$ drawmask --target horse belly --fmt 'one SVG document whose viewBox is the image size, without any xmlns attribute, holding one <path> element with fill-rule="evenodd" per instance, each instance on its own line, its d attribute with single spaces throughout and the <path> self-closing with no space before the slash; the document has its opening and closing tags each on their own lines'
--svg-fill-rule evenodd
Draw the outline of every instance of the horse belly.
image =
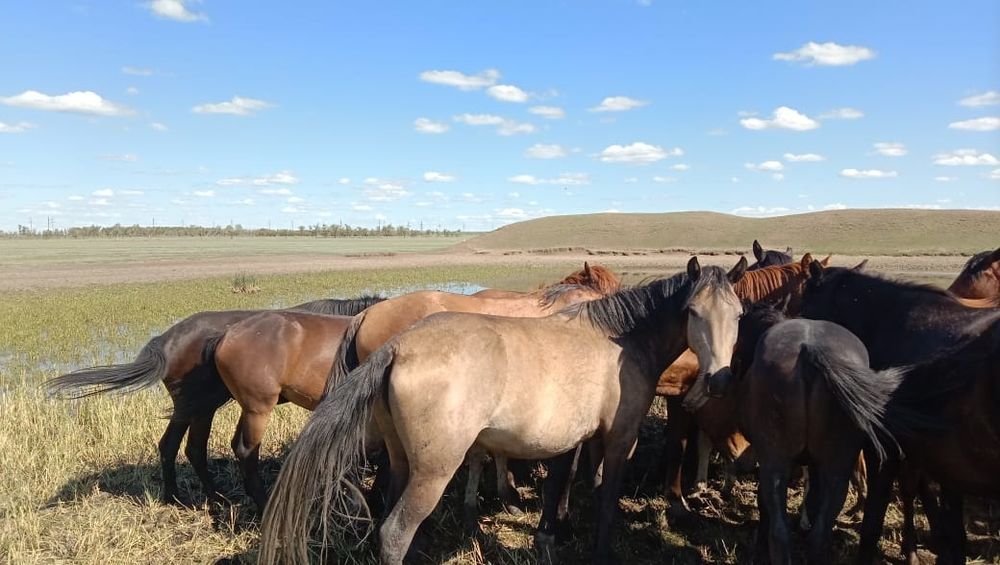
<svg viewBox="0 0 1000 565">
<path fill-rule="evenodd" d="M 574 429 L 554 430 L 536 430 L 526 433 L 494 428 L 487 428 L 482 431 L 477 438 L 476 443 L 491 452 L 504 455 L 511 458 L 524 459 L 544 459 L 558 455 L 574 449 L 579 443 L 593 435 L 596 430 L 596 425 L 589 427 L 579 427 Z"/>
</svg>

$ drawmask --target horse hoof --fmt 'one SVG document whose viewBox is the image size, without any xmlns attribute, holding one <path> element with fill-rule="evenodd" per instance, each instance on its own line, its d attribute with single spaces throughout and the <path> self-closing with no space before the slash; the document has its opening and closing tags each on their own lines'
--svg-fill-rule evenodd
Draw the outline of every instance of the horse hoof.
<svg viewBox="0 0 1000 565">
<path fill-rule="evenodd" d="M 534 539 L 534 544 L 535 550 L 541 562 L 551 563 L 555 561 L 556 539 L 556 535 L 540 532 L 536 532 Z"/>
</svg>

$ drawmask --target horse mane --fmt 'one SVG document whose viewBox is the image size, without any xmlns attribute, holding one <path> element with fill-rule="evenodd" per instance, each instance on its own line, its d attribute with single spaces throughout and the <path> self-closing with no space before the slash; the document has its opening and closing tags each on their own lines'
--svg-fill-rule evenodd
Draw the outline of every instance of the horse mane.
<svg viewBox="0 0 1000 565">
<path fill-rule="evenodd" d="M 535 292 L 540 293 L 539 305 L 544 308 L 550 307 L 564 295 L 569 292 L 585 289 L 593 289 L 590 286 L 581 284 L 571 283 L 558 283 L 541 289 Z"/>
<path fill-rule="evenodd" d="M 365 295 L 360 297 L 352 299 L 323 299 L 308 302 L 289 308 L 295 310 L 300 310 L 318 314 L 335 315 L 353 316 L 373 305 L 387 299 L 377 295 Z"/>
<path fill-rule="evenodd" d="M 701 275 L 693 284 L 686 272 L 679 273 L 671 277 L 657 280 L 647 285 L 623 289 L 602 298 L 569 306 L 561 312 L 575 318 L 583 312 L 594 327 L 614 337 L 620 337 L 649 329 L 655 325 L 657 315 L 670 306 L 685 307 L 690 299 L 706 288 L 716 288 L 729 284 L 726 273 L 722 268 L 713 266 L 701 267 Z"/>
<path fill-rule="evenodd" d="M 993 250 L 987 250 L 975 254 L 968 259 L 960 274 L 974 274 L 986 270 L 990 263 L 988 259 L 997 251 Z"/>
<path fill-rule="evenodd" d="M 556 284 L 586 286 L 606 295 L 616 291 L 620 288 L 621 284 L 619 277 L 611 270 L 601 265 L 596 264 L 594 265 L 587 265 L 585 268 L 572 273 Z"/>
</svg>

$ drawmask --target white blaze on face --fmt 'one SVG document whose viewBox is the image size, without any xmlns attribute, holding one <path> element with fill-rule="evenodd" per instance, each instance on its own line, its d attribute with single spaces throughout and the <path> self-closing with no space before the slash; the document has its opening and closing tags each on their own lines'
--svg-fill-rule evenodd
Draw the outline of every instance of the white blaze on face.
<svg viewBox="0 0 1000 565">
<path fill-rule="evenodd" d="M 697 356 L 699 363 L 699 375 L 687 394 L 684 403 L 685 408 L 692 411 L 696 410 L 707 402 L 707 381 L 709 376 L 729 367 L 738 335 L 739 319 L 742 314 L 742 307 L 731 286 L 727 285 L 725 289 L 705 289 L 691 299 L 690 305 L 687 330 L 689 347 Z"/>
</svg>

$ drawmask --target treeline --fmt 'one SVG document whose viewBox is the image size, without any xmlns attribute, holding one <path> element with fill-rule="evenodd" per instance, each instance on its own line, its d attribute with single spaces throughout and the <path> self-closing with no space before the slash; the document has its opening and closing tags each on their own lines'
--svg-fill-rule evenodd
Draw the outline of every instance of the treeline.
<svg viewBox="0 0 1000 565">
<path fill-rule="evenodd" d="M 399 236 L 408 237 L 460 235 L 462 230 L 418 229 L 388 224 L 374 228 L 360 227 L 338 224 L 318 224 L 310 226 L 299 226 L 295 229 L 245 228 L 239 224 L 220 227 L 188 226 L 144 226 L 136 225 L 126 226 L 117 224 L 112 226 L 94 226 L 39 230 L 20 225 L 15 232 L 0 232 L 0 237 L 55 238 L 120 238 L 143 237 L 274 237 L 297 236 L 331 237 Z"/>
</svg>

